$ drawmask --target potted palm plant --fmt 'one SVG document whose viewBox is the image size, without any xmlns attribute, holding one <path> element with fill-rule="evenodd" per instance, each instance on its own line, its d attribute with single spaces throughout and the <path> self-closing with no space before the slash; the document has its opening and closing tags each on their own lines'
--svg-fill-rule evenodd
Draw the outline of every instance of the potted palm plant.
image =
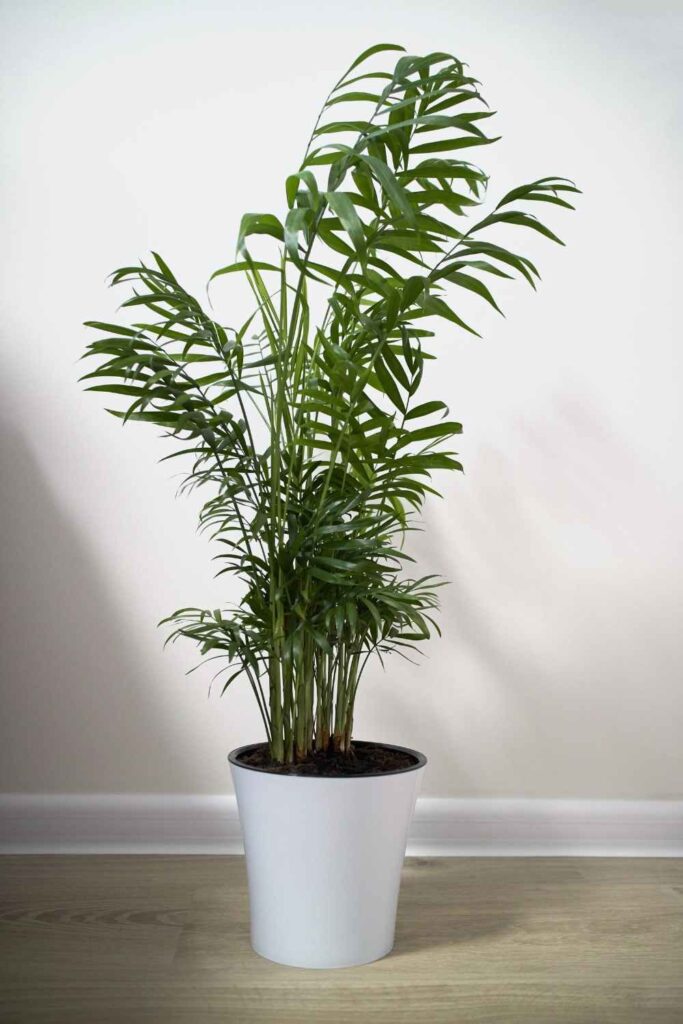
<svg viewBox="0 0 683 1024">
<path fill-rule="evenodd" d="M 466 220 L 486 198 L 488 178 L 463 152 L 496 141 L 482 130 L 491 114 L 462 62 L 445 52 L 408 57 L 399 46 L 379 44 L 361 54 L 333 87 L 316 122 L 300 168 L 286 179 L 287 214 L 247 213 L 240 224 L 236 260 L 211 276 L 239 275 L 254 298 L 246 320 L 228 328 L 183 287 L 161 257 L 115 271 L 111 282 L 133 286 L 122 308 L 135 312 L 126 325 L 87 322 L 99 335 L 86 349 L 97 367 L 85 376 L 91 390 L 125 397 L 125 408 L 108 410 L 116 417 L 154 424 L 180 445 L 169 456 L 185 459 L 185 489 L 206 489 L 200 524 L 220 546 L 221 569 L 243 581 L 243 600 L 233 609 L 182 608 L 170 617 L 171 639 L 188 638 L 218 663 L 224 690 L 239 678 L 251 687 L 263 721 L 266 740 L 239 748 L 229 755 L 246 845 L 254 949 L 269 959 L 298 966 L 331 967 L 369 962 L 390 951 L 407 829 L 426 758 L 415 750 L 353 740 L 355 699 L 368 663 L 413 650 L 435 630 L 438 576 L 406 574 L 403 540 L 433 489 L 433 471 L 462 469 L 449 445 L 461 429 L 442 401 L 419 401 L 425 361 L 435 358 L 432 327 L 439 318 L 476 335 L 457 309 L 464 290 L 499 309 L 486 281 L 520 275 L 533 286 L 539 272 L 530 260 L 488 236 L 501 225 L 521 226 L 559 241 L 523 204 L 543 202 L 571 208 L 564 194 L 578 191 L 569 180 L 549 176 L 514 189 L 483 217 Z M 254 246 L 266 243 L 271 255 L 255 255 Z"/>
</svg>

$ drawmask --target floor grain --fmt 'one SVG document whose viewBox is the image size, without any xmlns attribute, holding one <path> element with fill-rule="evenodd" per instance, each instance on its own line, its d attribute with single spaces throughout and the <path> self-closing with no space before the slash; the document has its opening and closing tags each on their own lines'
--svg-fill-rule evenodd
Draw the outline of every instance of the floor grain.
<svg viewBox="0 0 683 1024">
<path fill-rule="evenodd" d="M 390 956 L 372 965 L 338 971 L 306 971 L 270 964 L 249 950 L 245 865 L 240 857 L 31 857 L 0 859 L 0 1019 L 7 1024 L 233 1024 L 333 1024 L 352 1018 L 356 1024 L 599 1024 L 683 1024 L 683 861 L 670 859 L 468 858 L 410 859 L 405 866 L 395 948 Z"/>
</svg>

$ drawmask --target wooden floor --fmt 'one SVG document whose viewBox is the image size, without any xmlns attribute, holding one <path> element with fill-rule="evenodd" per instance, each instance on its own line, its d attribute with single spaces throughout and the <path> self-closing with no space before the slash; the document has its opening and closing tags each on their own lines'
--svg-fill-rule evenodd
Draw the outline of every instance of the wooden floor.
<svg viewBox="0 0 683 1024">
<path fill-rule="evenodd" d="M 332 971 L 307 971 L 277 966 L 258 957 L 249 950 L 245 866 L 240 857 L 33 857 L 0 858 L 0 969 L 2 976 L 0 1019 L 4 1024 L 106 1024 L 122 1022 L 258 1024 L 408 1024 L 683 1024 L 683 861 L 604 859 L 412 859 L 406 863 L 395 950 L 387 959 L 361 968 Z"/>
</svg>

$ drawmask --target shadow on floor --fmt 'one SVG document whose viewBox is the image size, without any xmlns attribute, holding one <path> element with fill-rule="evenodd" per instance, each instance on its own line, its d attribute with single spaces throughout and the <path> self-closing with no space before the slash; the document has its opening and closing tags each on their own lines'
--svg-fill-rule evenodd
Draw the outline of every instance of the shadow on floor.
<svg viewBox="0 0 683 1024">
<path fill-rule="evenodd" d="M 461 892 L 453 891 L 452 860 L 442 858 L 411 858 L 406 863 L 403 874 L 397 919 L 395 945 L 390 957 L 396 958 L 434 949 L 474 943 L 479 940 L 514 930 L 522 918 L 521 908 L 507 901 L 502 903 L 474 901 L 471 896 L 471 884 L 467 878 L 463 878 Z"/>
</svg>

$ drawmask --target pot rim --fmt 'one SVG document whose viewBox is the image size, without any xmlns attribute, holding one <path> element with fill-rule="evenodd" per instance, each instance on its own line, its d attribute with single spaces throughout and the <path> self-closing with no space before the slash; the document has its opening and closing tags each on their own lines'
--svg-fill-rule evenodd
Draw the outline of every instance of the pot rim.
<svg viewBox="0 0 683 1024">
<path fill-rule="evenodd" d="M 352 742 L 359 746 L 380 746 L 390 750 L 408 754 L 416 758 L 416 763 L 407 767 L 399 768 L 388 771 L 373 771 L 355 775 L 343 776 L 308 775 L 304 774 L 276 772 L 262 767 L 244 764 L 237 759 L 246 752 L 262 746 L 264 741 L 243 745 L 232 750 L 228 755 L 228 760 L 230 764 L 243 770 L 252 771 L 268 775 L 275 778 L 324 782 L 347 782 L 362 781 L 366 779 L 403 774 L 423 768 L 427 763 L 427 756 L 414 749 L 395 744 L 376 741 L 357 740 Z"/>
</svg>

